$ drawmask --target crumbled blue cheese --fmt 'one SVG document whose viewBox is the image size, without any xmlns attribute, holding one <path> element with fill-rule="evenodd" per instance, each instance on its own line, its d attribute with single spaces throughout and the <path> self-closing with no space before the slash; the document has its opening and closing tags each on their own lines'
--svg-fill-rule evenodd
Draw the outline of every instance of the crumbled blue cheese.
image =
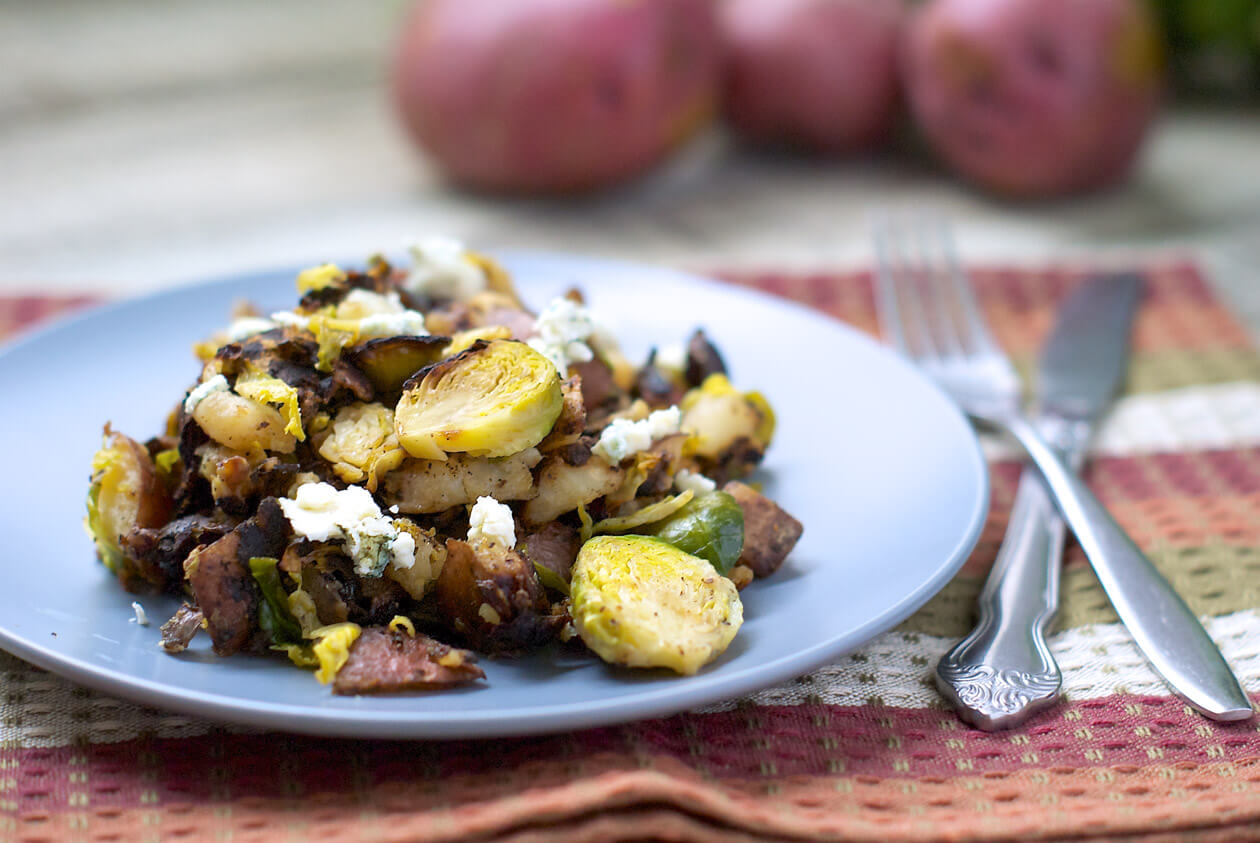
<svg viewBox="0 0 1260 843">
<path fill-rule="evenodd" d="M 147 615 L 142 605 L 138 601 L 134 601 L 130 604 L 136 617 L 130 619 L 130 622 L 135 623 L 140 626 L 149 626 L 149 621 Z"/>
<path fill-rule="evenodd" d="M 514 519 L 510 507 L 489 496 L 479 496 L 469 515 L 469 530 L 467 536 L 467 542 L 474 545 L 482 541 L 491 541 L 511 548 L 515 548 L 516 540 Z"/>
<path fill-rule="evenodd" d="M 693 472 L 687 469 L 679 469 L 674 478 L 675 487 L 681 492 L 692 491 L 694 495 L 699 495 L 716 490 L 716 484 L 713 480 L 702 474 Z"/>
<path fill-rule="evenodd" d="M 221 374 L 217 374 L 195 387 L 186 398 L 184 404 L 185 415 L 192 415 L 199 403 L 210 395 L 222 391 L 227 391 L 231 388 L 226 378 Z"/>
<path fill-rule="evenodd" d="M 586 307 L 565 297 L 559 297 L 552 300 L 537 317 L 534 327 L 535 336 L 527 341 L 530 346 L 553 362 L 562 377 L 567 376 L 570 364 L 587 362 L 593 359 L 594 355 L 588 341 L 596 330 L 595 323 Z"/>
<path fill-rule="evenodd" d="M 424 315 L 415 310 L 405 310 L 400 313 L 377 314 L 361 318 L 358 323 L 358 334 L 360 339 L 401 336 L 426 336 L 430 333 L 426 329 Z"/>
<path fill-rule="evenodd" d="M 384 515 L 368 491 L 360 486 L 349 486 L 343 491 L 323 482 L 304 484 L 297 489 L 293 498 L 280 498 L 279 503 L 295 534 L 308 540 L 326 542 L 341 542 L 354 562 L 355 571 L 362 576 L 380 577 L 389 563 L 404 571 L 415 563 L 415 541 L 409 533 L 399 530 L 390 517 Z"/>
<path fill-rule="evenodd" d="M 348 293 L 338 306 L 336 312 L 337 318 L 356 321 L 358 339 L 400 336 L 428 336 L 423 313 L 405 308 L 397 291 L 390 291 L 384 294 L 361 289 L 354 289 Z"/>
<path fill-rule="evenodd" d="M 418 241 L 409 249 L 414 263 L 402 286 L 411 293 L 436 298 L 460 301 L 468 299 L 487 288 L 488 280 L 483 269 L 469 258 L 468 251 L 462 242 L 452 238 L 440 236 L 429 236 Z"/>
<path fill-rule="evenodd" d="M 685 371 L 687 362 L 687 351 L 682 343 L 676 342 L 664 345 L 657 348 L 654 359 L 654 363 L 657 367 L 667 370 L 680 373 Z"/>
<path fill-rule="evenodd" d="M 271 330 L 278 327 L 278 323 L 270 319 L 254 316 L 248 316 L 236 319 L 230 324 L 225 333 L 230 342 L 239 342 L 248 338 Z"/>
<path fill-rule="evenodd" d="M 614 419 L 601 433 L 600 438 L 591 451 L 614 466 L 633 454 L 649 449 L 653 442 L 680 431 L 681 412 L 677 405 L 669 408 L 652 412 L 646 419 L 635 421 L 624 419 Z"/>
</svg>

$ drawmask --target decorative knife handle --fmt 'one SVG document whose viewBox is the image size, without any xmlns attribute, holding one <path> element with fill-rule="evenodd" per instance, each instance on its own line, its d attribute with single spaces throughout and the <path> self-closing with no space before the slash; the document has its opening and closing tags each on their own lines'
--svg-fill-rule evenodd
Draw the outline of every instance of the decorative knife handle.
<svg viewBox="0 0 1260 843">
<path fill-rule="evenodd" d="M 1008 429 L 1020 440 L 1040 470 L 1066 522 L 1071 526 L 1115 609 L 1149 663 L 1177 694 L 1210 719 L 1229 721 L 1251 718 L 1255 711 L 1238 680 L 1194 613 L 1118 524 L 1081 478 L 1064 463 L 1061 457 L 1028 420 L 1020 416 L 1006 418 Z"/>
<path fill-rule="evenodd" d="M 972 632 L 941 658 L 936 670 L 937 685 L 965 722 L 987 731 L 1013 727 L 1037 711 L 1058 701 L 1062 677 L 1046 643 L 1045 633 L 1057 609 L 1060 565 L 1064 541 L 1064 527 L 1035 470 L 1027 469 L 1022 473 L 1010 517 L 1008 529 L 978 602 L 979 622 Z"/>
</svg>

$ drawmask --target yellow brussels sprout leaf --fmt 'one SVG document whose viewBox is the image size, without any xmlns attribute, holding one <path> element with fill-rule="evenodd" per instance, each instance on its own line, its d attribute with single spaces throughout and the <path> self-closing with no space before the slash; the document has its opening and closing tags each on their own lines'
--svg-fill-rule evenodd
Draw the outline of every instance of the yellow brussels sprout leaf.
<svg viewBox="0 0 1260 843">
<path fill-rule="evenodd" d="M 318 640 L 311 650 L 320 665 L 315 678 L 324 685 L 332 681 L 348 659 L 350 649 L 361 633 L 361 627 L 351 621 L 318 628 L 312 631 L 311 636 Z"/>
<path fill-rule="evenodd" d="M 665 519 L 681 509 L 694 498 L 694 491 L 687 490 L 679 494 L 649 505 L 630 515 L 621 517 L 607 518 L 593 525 L 592 534 L 596 535 L 628 532 L 638 527 Z"/>
<path fill-rule="evenodd" d="M 478 341 L 465 351 L 428 369 L 419 381 L 408 384 L 395 411 L 395 429 L 402 447 L 413 457 L 445 461 L 447 453 L 462 452 L 475 456 L 496 457 L 510 456 L 538 444 L 550 431 L 563 408 L 559 373 L 550 361 L 524 343 L 497 339 L 490 342 Z"/>
<path fill-rule="evenodd" d="M 314 334 L 318 344 L 316 369 L 322 372 L 331 372 L 343 349 L 357 341 L 359 325 L 358 320 L 338 319 L 334 317 L 332 308 L 325 308 L 311 315 L 309 322 L 309 330 Z"/>
<path fill-rule="evenodd" d="M 297 289 L 299 293 L 305 293 L 314 290 L 319 290 L 339 284 L 345 281 L 347 277 L 346 273 L 334 264 L 329 263 L 302 270 L 297 277 Z"/>
<path fill-rule="evenodd" d="M 285 433 L 292 435 L 299 441 L 303 441 L 307 438 L 302 425 L 297 389 L 284 382 L 252 366 L 239 375 L 233 389 L 238 395 L 261 403 L 278 405 L 286 423 L 284 429 Z"/>
<path fill-rule="evenodd" d="M 301 588 L 297 588 L 286 598 L 289 611 L 298 622 L 302 630 L 303 637 L 311 637 L 312 631 L 320 627 L 316 606 L 310 593 Z"/>
<path fill-rule="evenodd" d="M 449 344 L 442 350 L 442 357 L 449 357 L 462 351 L 474 344 L 478 339 L 489 341 L 497 339 L 508 339 L 512 336 L 510 329 L 500 325 L 491 325 L 482 327 L 477 327 L 455 333 L 451 338 Z"/>
<path fill-rule="evenodd" d="M 155 455 L 154 460 L 157 470 L 164 475 L 170 475 L 179 464 L 181 459 L 178 449 L 173 448 L 160 451 Z"/>
<path fill-rule="evenodd" d="M 693 674 L 726 650 L 742 623 L 742 604 L 735 586 L 709 563 L 654 538 L 638 536 L 600 536 L 584 543 L 573 567 L 571 583 L 572 619 L 585 645 L 607 662 L 632 667 L 665 667 L 685 675 Z"/>
</svg>

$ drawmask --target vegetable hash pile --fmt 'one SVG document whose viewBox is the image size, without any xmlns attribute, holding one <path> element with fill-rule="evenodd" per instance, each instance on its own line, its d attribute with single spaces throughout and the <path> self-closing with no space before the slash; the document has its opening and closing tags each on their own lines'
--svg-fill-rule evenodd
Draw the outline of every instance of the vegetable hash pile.
<svg viewBox="0 0 1260 843">
<path fill-rule="evenodd" d="M 484 678 L 475 654 L 518 655 L 557 641 L 585 647 L 609 663 L 694 673 L 722 653 L 742 624 L 741 587 L 778 569 L 801 535 L 801 524 L 741 479 L 759 464 L 774 434 L 774 414 L 762 395 L 732 386 L 719 351 L 698 329 L 686 343 L 654 350 L 640 367 L 630 363 L 573 290 L 534 313 L 520 300 L 507 273 L 493 261 L 444 238 L 433 238 L 416 245 L 409 271 L 375 257 L 362 272 L 322 265 L 299 273 L 297 308 L 265 316 L 244 309 L 224 332 L 196 345 L 202 374 L 169 414 L 164 433 L 141 444 L 106 425 L 103 444 L 93 459 L 87 521 L 99 558 L 129 592 L 179 594 L 186 602 L 162 627 L 162 647 L 177 654 L 203 629 L 218 656 L 278 651 L 342 695 L 441 688 Z"/>
</svg>

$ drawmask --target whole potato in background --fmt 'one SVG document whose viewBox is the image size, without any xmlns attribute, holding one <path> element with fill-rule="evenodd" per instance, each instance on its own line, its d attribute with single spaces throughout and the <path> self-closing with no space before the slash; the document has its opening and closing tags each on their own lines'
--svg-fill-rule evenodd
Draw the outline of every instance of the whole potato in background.
<svg viewBox="0 0 1260 843">
<path fill-rule="evenodd" d="M 933 0 L 921 8 L 909 28 L 903 67 L 911 109 L 927 142 L 950 167 L 982 187 L 1010 196 L 1036 197 L 1068 194 L 1115 183 L 1128 173 L 1156 111 L 1162 84 L 1162 49 L 1159 34 L 1146 6 L 1137 0 Z"/>
<path fill-rule="evenodd" d="M 393 73 L 394 93 L 407 130 L 453 181 L 478 189 L 513 192 L 567 192 L 585 190 L 624 179 L 645 169 L 706 123 L 715 109 L 721 68 L 712 0 L 429 0 L 419 3 L 404 28 Z"/>
<path fill-rule="evenodd" d="M 729 121 L 744 135 L 759 141 L 784 142 L 827 153 L 842 153 L 877 145 L 887 137 L 895 119 L 899 100 L 897 54 L 904 14 L 902 0 L 726 0 L 720 4 L 719 18 L 726 53 L 725 110 Z"/>
</svg>

